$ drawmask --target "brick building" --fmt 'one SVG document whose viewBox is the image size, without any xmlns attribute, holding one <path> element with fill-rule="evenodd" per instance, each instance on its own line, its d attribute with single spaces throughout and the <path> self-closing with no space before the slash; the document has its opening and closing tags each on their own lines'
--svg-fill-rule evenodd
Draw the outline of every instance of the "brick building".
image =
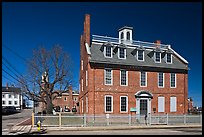
<svg viewBox="0 0 204 137">
<path fill-rule="evenodd" d="M 151 42 L 133 41 L 133 28 L 126 26 L 118 30 L 119 37 L 117 38 L 95 35 L 90 35 L 90 14 L 85 14 L 84 31 L 80 38 L 80 77 L 79 81 L 80 85 L 79 99 L 80 103 L 80 113 L 93 114 L 127 114 L 131 113 L 130 110 L 136 110 L 136 114 L 182 114 L 187 113 L 188 107 L 188 62 L 182 57 L 169 45 L 161 44 L 161 41 Z"/>
</svg>

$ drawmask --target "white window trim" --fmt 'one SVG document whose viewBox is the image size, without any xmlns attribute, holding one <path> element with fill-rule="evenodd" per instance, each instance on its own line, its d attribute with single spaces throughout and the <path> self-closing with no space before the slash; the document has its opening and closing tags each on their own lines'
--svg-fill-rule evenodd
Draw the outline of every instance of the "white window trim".
<svg viewBox="0 0 204 137">
<path fill-rule="evenodd" d="M 113 70 L 110 68 L 105 68 L 104 71 L 104 85 L 113 85 Z M 106 84 L 106 71 L 107 69 L 111 70 L 111 84 Z"/>
<path fill-rule="evenodd" d="M 155 63 L 161 63 L 161 52 L 154 52 L 154 59 Z M 160 55 L 160 61 L 156 61 L 156 53 L 159 53 Z"/>
<path fill-rule="evenodd" d="M 160 88 L 164 88 L 164 84 L 165 82 L 164 83 L 165 74 L 162 72 L 158 72 L 158 87 Z M 163 73 L 163 86 L 159 86 L 159 73 Z"/>
<path fill-rule="evenodd" d="M 120 72 L 120 86 L 128 86 L 128 71 L 124 69 L 121 69 Z M 121 70 L 125 70 L 126 72 L 126 85 L 122 85 L 121 82 Z"/>
<path fill-rule="evenodd" d="M 171 56 L 171 62 L 167 62 L 167 55 L 166 53 L 166 58 L 165 56 L 166 60 L 167 65 L 168 64 L 172 64 L 172 54 L 171 53 L 167 53 L 170 54 Z"/>
<path fill-rule="evenodd" d="M 86 69 L 86 86 L 88 86 L 88 73 Z"/>
<path fill-rule="evenodd" d="M 177 86 L 177 77 L 176 73 L 174 73 L 175 75 L 175 87 L 172 87 L 171 84 L 171 74 L 173 73 L 170 73 L 170 88 L 176 88 Z"/>
<path fill-rule="evenodd" d="M 124 58 L 120 58 L 120 49 L 122 48 L 119 48 L 118 53 L 118 58 L 121 59 L 126 59 L 126 49 L 124 47 Z"/>
<path fill-rule="evenodd" d="M 138 59 L 138 49 L 137 51 L 137 61 L 144 61 L 144 51 L 142 51 L 143 57 L 143 59 L 141 60 Z"/>
<path fill-rule="evenodd" d="M 107 58 L 112 58 L 112 54 L 113 50 L 112 52 L 112 47 L 110 47 L 111 49 L 111 57 L 107 56 L 106 55 L 106 47 L 108 46 L 104 46 L 104 56 Z"/>
<path fill-rule="evenodd" d="M 113 113 L 113 96 L 111 95 L 106 95 L 104 96 L 105 98 L 104 102 L 105 100 L 104 104 L 105 108 L 104 109 L 105 113 Z M 106 111 L 106 97 L 111 97 L 111 111 Z"/>
<path fill-rule="evenodd" d="M 145 86 L 142 86 L 141 83 L 141 71 L 140 74 L 140 87 L 147 87 L 147 72 L 146 71 L 142 71 L 145 72 Z"/>
<path fill-rule="evenodd" d="M 164 96 L 159 96 L 158 99 L 158 112 L 165 112 L 165 98 Z M 163 104 L 164 106 L 162 106 L 163 110 L 164 111 L 160 111 L 159 108 L 159 98 L 163 98 L 164 99 L 163 102 L 164 100 Z"/>
<path fill-rule="evenodd" d="M 120 96 L 120 113 L 127 113 L 128 111 L 128 96 Z M 126 98 L 126 111 L 121 111 L 121 98 L 124 97 Z"/>
</svg>

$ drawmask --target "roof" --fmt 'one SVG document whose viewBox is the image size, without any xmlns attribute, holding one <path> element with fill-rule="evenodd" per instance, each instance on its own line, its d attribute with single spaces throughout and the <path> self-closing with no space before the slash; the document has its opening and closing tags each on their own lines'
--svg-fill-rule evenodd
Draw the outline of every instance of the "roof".
<svg viewBox="0 0 204 137">
<path fill-rule="evenodd" d="M 149 67 L 175 69 L 181 69 L 188 70 L 187 62 L 188 64 L 188 62 L 179 55 L 168 45 L 164 45 L 159 49 L 161 52 L 161 63 L 155 63 L 154 58 L 155 46 L 154 48 L 152 44 L 150 47 L 146 46 L 142 46 L 142 48 L 144 51 L 144 61 L 139 61 L 137 60 L 135 55 L 138 49 L 142 50 L 141 49 L 141 45 L 136 46 L 134 45 L 126 45 L 126 59 L 119 59 L 118 56 L 118 51 L 114 49 L 118 47 L 119 47 L 119 43 L 115 42 L 109 42 L 112 43 L 108 45 L 113 45 L 113 53 L 112 58 L 108 58 L 104 57 L 103 50 L 104 42 L 108 47 L 107 41 L 92 41 L 92 43 L 90 49 L 91 53 L 91 57 L 89 61 L 93 63 L 97 63 L 119 65 L 125 65 L 138 66 Z M 166 63 L 165 53 L 172 53 L 172 64 L 170 64 Z"/>
<path fill-rule="evenodd" d="M 129 29 L 133 30 L 133 27 L 123 26 L 125 27 L 123 27 L 117 30 L 120 31 L 124 29 Z"/>
<path fill-rule="evenodd" d="M 21 92 L 21 89 L 16 87 L 8 87 L 8 88 L 6 87 L 2 87 L 2 92 Z"/>
</svg>

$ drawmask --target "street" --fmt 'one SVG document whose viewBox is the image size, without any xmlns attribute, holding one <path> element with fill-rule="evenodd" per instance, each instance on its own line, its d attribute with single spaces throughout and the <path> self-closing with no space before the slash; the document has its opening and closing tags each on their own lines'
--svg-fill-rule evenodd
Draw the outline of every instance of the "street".
<svg viewBox="0 0 204 137">
<path fill-rule="evenodd" d="M 47 131 L 47 133 L 40 135 L 202 135 L 202 128 L 172 128 L 168 129 L 139 129 L 121 130 L 106 130 L 88 131 Z"/>
<path fill-rule="evenodd" d="M 19 113 L 8 115 L 2 115 L 2 132 L 7 132 L 9 128 L 9 125 L 14 125 L 18 124 L 18 123 L 23 121 L 29 118 L 31 118 L 31 115 L 33 110 L 31 109 L 25 109 L 23 110 Z"/>
</svg>

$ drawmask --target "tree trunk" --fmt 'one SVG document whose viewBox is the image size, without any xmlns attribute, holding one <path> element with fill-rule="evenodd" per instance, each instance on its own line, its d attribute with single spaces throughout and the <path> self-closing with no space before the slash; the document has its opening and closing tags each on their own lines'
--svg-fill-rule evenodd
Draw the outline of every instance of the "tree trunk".
<svg viewBox="0 0 204 137">
<path fill-rule="evenodd" d="M 52 114 L 53 112 L 53 105 L 52 100 L 48 95 L 47 100 L 47 104 L 46 108 L 47 114 Z"/>
</svg>

